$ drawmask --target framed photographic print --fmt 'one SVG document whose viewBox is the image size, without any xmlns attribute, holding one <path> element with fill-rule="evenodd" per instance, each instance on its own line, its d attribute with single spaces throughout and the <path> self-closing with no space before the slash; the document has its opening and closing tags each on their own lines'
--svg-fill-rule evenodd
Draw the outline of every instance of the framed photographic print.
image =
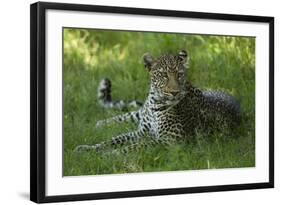
<svg viewBox="0 0 281 205">
<path fill-rule="evenodd" d="M 49 202 L 145 196 L 265 188 L 274 188 L 274 17 L 221 14 L 165 10 L 40 2 L 31 5 L 31 166 L 30 199 L 38 203 Z"/>
</svg>

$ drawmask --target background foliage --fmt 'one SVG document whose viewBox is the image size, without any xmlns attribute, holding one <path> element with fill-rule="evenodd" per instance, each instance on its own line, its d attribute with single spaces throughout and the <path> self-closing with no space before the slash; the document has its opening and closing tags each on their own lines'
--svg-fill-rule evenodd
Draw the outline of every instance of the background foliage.
<svg viewBox="0 0 281 205">
<path fill-rule="evenodd" d="M 64 29 L 64 175 L 85 175 L 119 173 L 155 171 L 188 170 L 255 166 L 255 39 L 250 37 L 211 36 L 207 35 L 192 35 L 157 33 L 130 32 L 76 29 Z M 164 53 L 176 53 L 182 49 L 188 50 L 190 57 L 188 79 L 195 85 L 201 88 L 222 90 L 232 94 L 241 102 L 243 115 L 242 124 L 235 136 L 224 136 L 218 133 L 208 137 L 197 136 L 195 140 L 189 144 L 183 144 L 171 147 L 167 150 L 160 147 L 126 155 L 98 155 L 94 152 L 79 154 L 72 151 L 77 145 L 98 143 L 115 135 L 132 130 L 136 128 L 134 124 L 111 125 L 101 128 L 95 128 L 95 124 L 99 120 L 122 113 L 122 111 L 102 109 L 97 102 L 97 86 L 101 79 L 107 77 L 112 80 L 113 86 L 112 94 L 114 99 L 122 99 L 129 100 L 134 99 L 145 100 L 149 86 L 149 76 L 142 63 L 142 55 L 148 51 L 156 57 Z"/>
</svg>

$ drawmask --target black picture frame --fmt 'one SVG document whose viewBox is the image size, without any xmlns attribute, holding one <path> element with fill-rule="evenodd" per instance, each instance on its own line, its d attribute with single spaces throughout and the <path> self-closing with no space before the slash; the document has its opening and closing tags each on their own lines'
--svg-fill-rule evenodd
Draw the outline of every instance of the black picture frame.
<svg viewBox="0 0 281 205">
<path fill-rule="evenodd" d="M 266 188 L 274 188 L 274 18 L 261 16 L 237 15 L 181 11 L 163 10 L 136 8 L 117 7 L 90 5 L 40 2 L 39 2 L 31 5 L 30 10 L 30 199 L 35 202 L 39 203 L 69 201 L 102 199 L 147 196 L 191 193 L 238 190 Z M 256 22 L 261 22 L 269 24 L 269 117 L 269 181 L 260 183 L 238 184 L 184 188 L 176 188 L 152 190 L 145 190 L 83 194 L 51 196 L 46 196 L 45 188 L 46 186 L 46 167 L 45 163 L 46 153 L 46 128 L 45 124 L 46 108 L 46 85 L 45 76 L 46 72 L 45 64 L 46 66 L 45 51 L 46 47 L 45 42 L 46 33 L 45 29 L 46 23 L 46 12 L 48 9 L 59 10 L 110 13 L 132 14 L 141 15 L 167 17 L 173 17 L 222 20 Z"/>
</svg>

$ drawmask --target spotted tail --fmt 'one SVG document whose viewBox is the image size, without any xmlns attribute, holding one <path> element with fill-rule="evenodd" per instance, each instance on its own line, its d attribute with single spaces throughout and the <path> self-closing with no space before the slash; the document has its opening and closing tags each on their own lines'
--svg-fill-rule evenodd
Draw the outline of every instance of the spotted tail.
<svg viewBox="0 0 281 205">
<path fill-rule="evenodd" d="M 112 100 L 111 91 L 111 87 L 112 85 L 110 80 L 106 78 L 100 81 L 97 92 L 98 96 L 98 101 L 101 106 L 107 108 L 113 108 L 123 110 L 127 110 L 131 107 L 132 108 L 138 108 L 142 106 L 143 104 L 142 102 L 134 100 L 126 102 L 122 100 Z"/>
</svg>

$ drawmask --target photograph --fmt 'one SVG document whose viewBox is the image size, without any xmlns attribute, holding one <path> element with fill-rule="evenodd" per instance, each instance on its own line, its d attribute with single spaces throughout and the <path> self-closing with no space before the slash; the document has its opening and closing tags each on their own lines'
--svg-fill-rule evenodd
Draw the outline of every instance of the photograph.
<svg viewBox="0 0 281 205">
<path fill-rule="evenodd" d="M 62 86 L 63 97 L 63 176 L 99 175 L 182 171 L 255 167 L 255 100 L 256 40 L 255 36 L 246 36 L 140 31 L 66 27 L 62 27 L 63 73 Z"/>
</svg>

